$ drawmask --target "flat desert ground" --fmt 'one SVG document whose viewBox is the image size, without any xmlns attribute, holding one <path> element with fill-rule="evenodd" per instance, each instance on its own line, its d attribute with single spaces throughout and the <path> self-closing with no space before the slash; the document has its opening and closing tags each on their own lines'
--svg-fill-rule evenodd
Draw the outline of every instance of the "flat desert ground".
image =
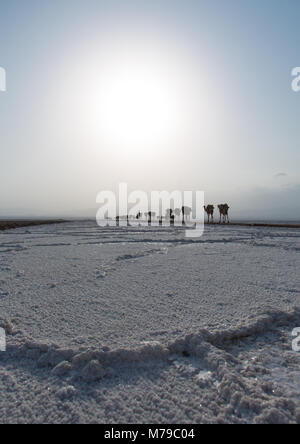
<svg viewBox="0 0 300 444">
<path fill-rule="evenodd" d="M 300 230 L 271 227 L 207 226 L 203 238 L 186 238 L 183 228 L 126 228 L 99 228 L 95 222 L 82 222 L 24 227 L 0 232 L 0 326 L 6 330 L 7 350 L 0 353 L 0 423 L 250 423 L 300 423 L 300 354 L 292 349 L 292 330 L 300 326 Z"/>
</svg>

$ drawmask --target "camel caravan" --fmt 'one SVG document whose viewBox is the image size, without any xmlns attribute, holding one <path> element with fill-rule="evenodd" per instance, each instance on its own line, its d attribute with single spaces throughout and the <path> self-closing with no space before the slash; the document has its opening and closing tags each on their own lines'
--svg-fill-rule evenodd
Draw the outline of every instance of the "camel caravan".
<svg viewBox="0 0 300 444">
<path fill-rule="evenodd" d="M 219 215 L 220 213 L 220 218 L 219 222 L 221 225 L 222 221 L 224 224 L 227 223 L 229 224 L 229 210 L 230 208 L 227 203 L 226 204 L 222 204 L 218 205 Z M 206 205 L 208 206 L 204 206 L 204 209 L 207 214 L 208 218 L 207 224 L 208 223 L 214 223 L 214 212 L 215 208 L 214 205 Z"/>
<path fill-rule="evenodd" d="M 160 226 L 164 225 L 163 224 L 163 219 L 170 221 L 171 226 L 175 224 L 175 219 L 180 217 L 182 214 L 182 226 L 186 225 L 186 223 L 190 218 L 192 211 L 191 207 L 185 207 L 185 206 L 180 209 L 167 209 L 165 217 L 161 216 L 157 216 L 158 221 Z M 130 226 L 130 219 L 141 221 L 144 215 L 146 220 L 148 220 L 148 225 L 151 226 L 153 220 L 155 219 L 156 213 L 151 211 L 143 213 L 140 210 L 136 216 L 137 217 L 131 216 L 121 217 L 117 215 L 116 219 L 118 227 L 121 219 L 127 219 L 127 225 Z M 219 223 L 229 224 L 229 211 L 230 207 L 227 203 L 218 205 L 220 217 Z M 215 209 L 214 205 L 208 205 L 203 207 L 208 217 L 207 224 L 214 223 L 214 213 Z"/>
</svg>

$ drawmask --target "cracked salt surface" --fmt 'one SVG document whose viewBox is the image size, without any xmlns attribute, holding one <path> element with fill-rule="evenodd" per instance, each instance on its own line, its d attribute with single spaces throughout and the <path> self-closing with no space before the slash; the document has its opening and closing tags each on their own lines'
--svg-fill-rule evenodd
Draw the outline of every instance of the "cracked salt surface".
<svg viewBox="0 0 300 444">
<path fill-rule="evenodd" d="M 7 352 L 0 354 L 0 422 L 134 423 L 138 422 L 165 423 L 300 423 L 299 384 L 300 354 L 292 351 L 292 330 L 300 325 L 299 296 L 299 271 L 300 233 L 282 229 L 209 226 L 203 238 L 194 241 L 185 237 L 181 229 L 100 229 L 92 222 L 76 222 L 57 226 L 33 227 L 30 232 L 20 229 L 0 234 L 0 326 L 7 332 Z"/>
<path fill-rule="evenodd" d="M 244 365 L 247 369 L 259 361 L 263 367 L 265 373 L 262 377 L 263 380 L 272 384 L 276 387 L 283 390 L 289 397 L 295 399 L 295 401 L 299 401 L 300 393 L 300 354 L 290 349 L 283 348 L 281 342 L 275 343 L 271 347 L 267 340 L 263 344 L 262 348 L 255 352 L 250 352 L 249 355 L 250 360 L 246 360 Z M 291 339 L 289 339 L 290 330 L 285 333 L 285 344 L 291 343 Z"/>
</svg>

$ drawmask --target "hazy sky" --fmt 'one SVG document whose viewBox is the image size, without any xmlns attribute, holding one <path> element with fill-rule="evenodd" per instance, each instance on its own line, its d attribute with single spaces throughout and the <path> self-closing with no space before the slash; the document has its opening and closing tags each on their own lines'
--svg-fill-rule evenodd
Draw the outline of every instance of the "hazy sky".
<svg viewBox="0 0 300 444">
<path fill-rule="evenodd" d="M 97 193 L 102 190 L 115 190 L 119 182 L 127 182 L 131 190 L 204 190 L 207 203 L 229 202 L 235 216 L 261 218 L 300 218 L 300 150 L 300 94 L 292 91 L 291 69 L 300 65 L 300 0 L 180 0 L 25 0 L 0 0 L 0 64 L 7 72 L 7 93 L 0 93 L 0 141 L 1 163 L 0 215 L 39 215 L 92 214 Z"/>
</svg>

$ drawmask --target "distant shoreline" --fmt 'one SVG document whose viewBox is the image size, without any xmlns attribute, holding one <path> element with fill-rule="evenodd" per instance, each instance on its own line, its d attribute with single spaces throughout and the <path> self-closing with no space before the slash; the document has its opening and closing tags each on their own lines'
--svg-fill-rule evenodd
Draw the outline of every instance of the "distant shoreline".
<svg viewBox="0 0 300 444">
<path fill-rule="evenodd" d="M 225 224 L 221 224 L 217 223 L 211 224 L 204 224 L 207 225 L 235 226 L 256 227 L 261 227 L 280 228 L 287 228 L 298 229 L 300 228 L 300 224 L 294 223 L 271 223 L 265 222 L 267 223 L 243 222 L 231 222 L 233 223 Z"/>
<path fill-rule="evenodd" d="M 0 231 L 25 227 L 33 226 L 46 225 L 64 223 L 68 221 L 64 220 L 58 219 L 60 220 L 0 220 Z"/>
<path fill-rule="evenodd" d="M 1 220 L 0 218 L 0 231 L 2 231 L 19 228 L 25 227 L 45 225 L 59 224 L 68 222 L 68 220 L 61 219 L 53 220 L 42 220 L 34 219 L 30 220 L 28 219 L 24 220 L 18 219 L 13 219 Z M 300 223 L 295 223 L 291 222 L 289 223 L 255 222 L 232 222 L 228 224 L 220 224 L 217 222 L 209 224 L 205 222 L 205 226 L 224 226 L 228 227 L 232 226 L 249 227 L 257 228 L 261 227 L 270 228 L 279 228 L 296 229 L 300 229 Z M 72 219 L 73 222 L 78 219 Z M 81 219 L 84 220 L 92 220 L 90 219 Z"/>
</svg>

